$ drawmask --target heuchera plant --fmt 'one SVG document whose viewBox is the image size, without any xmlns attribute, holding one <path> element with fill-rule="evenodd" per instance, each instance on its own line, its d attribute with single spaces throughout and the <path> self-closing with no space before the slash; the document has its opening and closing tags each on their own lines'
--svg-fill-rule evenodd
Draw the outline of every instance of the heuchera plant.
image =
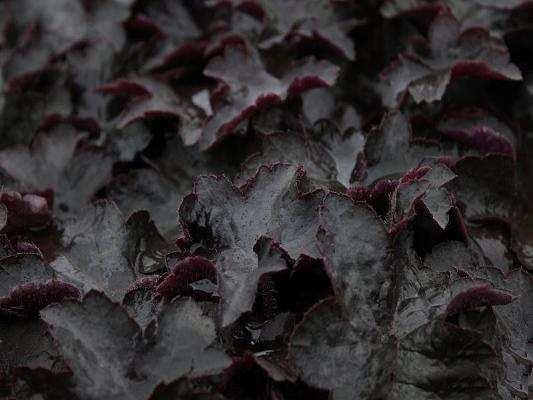
<svg viewBox="0 0 533 400">
<path fill-rule="evenodd" d="M 526 0 L 0 0 L 0 398 L 12 400 L 438 400 L 521 400 L 533 397 L 533 130 L 533 6 Z"/>
</svg>

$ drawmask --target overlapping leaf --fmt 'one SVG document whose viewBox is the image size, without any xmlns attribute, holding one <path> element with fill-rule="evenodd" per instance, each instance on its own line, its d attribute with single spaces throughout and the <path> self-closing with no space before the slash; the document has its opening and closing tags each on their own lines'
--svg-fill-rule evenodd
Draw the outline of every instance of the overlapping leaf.
<svg viewBox="0 0 533 400">
<path fill-rule="evenodd" d="M 357 20 L 353 19 L 341 20 L 335 10 L 335 4 L 327 0 L 314 0 L 303 3 L 297 0 L 285 1 L 281 0 L 267 1 L 260 1 L 266 12 L 268 21 L 272 26 L 272 33 L 262 45 L 270 46 L 281 42 L 285 39 L 292 37 L 299 37 L 324 41 L 337 50 L 351 61 L 355 59 L 355 51 L 353 43 L 347 33 L 357 25 Z"/>
<path fill-rule="evenodd" d="M 347 187 L 357 179 L 356 172 L 357 163 L 362 161 L 362 153 L 365 140 L 362 134 L 353 130 L 348 130 L 344 132 L 340 132 L 333 126 L 326 124 L 325 128 L 317 125 L 315 134 L 304 137 L 294 133 L 272 134 L 265 138 L 261 154 L 253 156 L 245 162 L 241 173 L 242 181 L 252 175 L 263 165 L 279 163 L 290 163 L 294 165 L 303 165 L 309 177 L 321 183 L 336 181 Z"/>
<path fill-rule="evenodd" d="M 297 328 L 291 340 L 291 356 L 301 373 L 302 378 L 311 385 L 331 390 L 335 399 L 362 398 L 367 398 L 378 392 L 384 376 L 380 358 L 382 353 L 386 357 L 387 340 L 381 329 L 387 316 L 387 290 L 392 272 L 390 239 L 384 225 L 366 205 L 354 205 L 349 198 L 338 195 L 328 195 L 321 211 L 322 226 L 318 237 L 320 250 L 332 281 L 338 300 L 327 300 L 309 311 L 302 323 Z M 324 369 L 324 356 L 327 367 Z"/>
<path fill-rule="evenodd" d="M 406 53 L 400 56 L 397 62 L 389 67 L 384 74 L 384 83 L 382 89 L 384 103 L 388 106 L 395 106 L 401 99 L 401 97 L 407 90 L 416 102 L 433 102 L 441 99 L 452 79 L 464 76 L 509 80 L 521 80 L 522 76 L 520 70 L 510 62 L 508 52 L 505 45 L 501 40 L 491 37 L 489 32 L 481 29 L 471 29 L 460 32 L 460 27 L 458 22 L 453 16 L 444 14 L 436 17 L 429 28 L 428 41 L 423 44 L 424 52 L 418 53 Z"/>
<path fill-rule="evenodd" d="M 38 133 L 30 146 L 11 147 L 0 151 L 0 168 L 11 178 L 16 181 L 16 188 L 26 191 L 43 191 L 51 189 L 54 193 L 56 211 L 66 213 L 80 208 L 87 204 L 96 191 L 102 187 L 110 177 L 113 161 L 111 157 L 102 149 L 95 147 L 83 142 L 84 135 L 77 132 L 72 126 L 61 124 L 50 131 Z"/>
<path fill-rule="evenodd" d="M 233 131 L 237 126 L 263 107 L 285 101 L 288 97 L 297 95 L 303 92 L 314 88 L 331 86 L 336 82 L 339 68 L 324 60 L 320 61 L 309 59 L 295 66 L 279 79 L 268 73 L 264 68 L 259 55 L 255 49 L 248 47 L 228 46 L 224 51 L 224 55 L 213 58 L 204 71 L 205 75 L 220 82 L 223 89 L 218 90 L 216 99 L 211 96 L 213 115 L 206 120 L 200 140 L 200 146 L 205 149 L 211 147 Z"/>
<path fill-rule="evenodd" d="M 165 245 L 146 213 L 141 212 L 134 214 L 127 220 L 113 202 L 101 201 L 95 203 L 76 216 L 64 221 L 61 243 L 63 247 L 51 265 L 60 277 L 78 287 L 84 292 L 94 289 L 102 290 L 115 300 L 121 300 L 130 284 L 141 274 L 151 273 L 164 268 Z"/>
<path fill-rule="evenodd" d="M 74 371 L 73 383 L 76 394 L 82 399 L 98 399 L 104 397 L 110 399 L 135 399 L 148 398 L 152 390 L 162 381 L 169 381 L 185 375 L 215 372 L 227 366 L 231 360 L 220 351 L 208 348 L 216 336 L 214 323 L 209 317 L 202 315 L 201 309 L 192 301 L 170 303 L 159 315 L 153 330 L 143 335 L 139 327 L 119 304 L 114 303 L 102 293 L 92 291 L 80 302 L 68 302 L 47 308 L 41 312 L 42 319 L 50 326 L 52 336 L 61 345 L 61 352 L 69 366 Z"/>
<path fill-rule="evenodd" d="M 186 228 L 192 235 L 191 240 L 211 247 L 215 254 L 215 265 L 217 266 L 222 299 L 222 324 L 227 325 L 236 320 L 240 314 L 251 309 L 258 281 L 264 273 L 280 271 L 287 267 L 283 252 L 295 260 L 304 255 L 314 258 L 318 256 L 314 243 L 314 239 L 318 225 L 318 208 L 323 196 L 323 191 L 305 193 L 306 179 L 304 171 L 298 168 L 278 164 L 271 167 L 262 167 L 248 183 L 240 189 L 232 185 L 225 177 L 202 176 L 196 181 L 194 193 L 186 197 L 180 208 L 180 217 Z M 207 237 L 202 237 L 201 230 L 211 232 Z"/>
<path fill-rule="evenodd" d="M 403 114 L 396 112 L 385 115 L 378 128 L 370 132 L 369 136 L 365 145 L 366 167 L 366 173 L 365 180 L 369 183 L 373 183 L 382 178 L 397 178 L 412 168 L 418 166 L 421 160 L 428 157 L 439 155 L 440 151 L 439 147 L 434 143 L 421 140 L 412 140 L 411 128 L 409 123 Z"/>
<path fill-rule="evenodd" d="M 132 98 L 118 119 L 117 124 L 117 128 L 121 129 L 129 125 L 139 121 L 155 118 L 173 118 L 179 120 L 181 125 L 180 129 L 180 133 L 185 144 L 190 145 L 197 142 L 201 133 L 200 126 L 204 116 L 202 110 L 180 98 L 165 83 L 156 81 L 148 78 L 131 78 L 133 79 L 121 80 L 112 84 L 98 89 L 99 93 L 130 97 Z"/>
</svg>

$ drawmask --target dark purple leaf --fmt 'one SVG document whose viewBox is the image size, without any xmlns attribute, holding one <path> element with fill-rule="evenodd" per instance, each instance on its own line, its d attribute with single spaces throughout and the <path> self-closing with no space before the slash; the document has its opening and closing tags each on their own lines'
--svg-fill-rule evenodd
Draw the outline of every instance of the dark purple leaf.
<svg viewBox="0 0 533 400">
<path fill-rule="evenodd" d="M 317 252 L 314 246 L 314 237 L 318 224 L 318 207 L 323 197 L 323 191 L 306 192 L 308 182 L 304 170 L 298 167 L 277 164 L 272 166 L 264 166 L 239 189 L 233 185 L 225 177 L 201 176 L 196 181 L 194 193 L 186 197 L 180 208 L 180 216 L 186 227 L 191 229 L 200 227 L 210 229 L 216 241 L 213 246 L 218 250 L 238 247 L 246 254 L 251 254 L 255 244 L 261 236 L 267 236 L 276 240 L 292 259 L 297 259 L 300 255 L 317 256 Z M 237 226 L 238 230 L 232 231 L 231 226 Z"/>
<path fill-rule="evenodd" d="M 320 212 L 321 226 L 318 236 L 318 246 L 340 304 L 344 306 L 349 314 L 353 311 L 364 315 L 364 319 L 371 325 L 375 324 L 374 319 L 380 319 L 384 310 L 379 310 L 385 305 L 387 281 L 391 278 L 391 245 L 389 236 L 384 225 L 378 216 L 366 205 L 353 203 L 350 198 L 330 193 L 326 198 Z"/>
<path fill-rule="evenodd" d="M 173 270 L 156 286 L 157 293 L 166 298 L 171 299 L 176 296 L 191 294 L 194 290 L 190 285 L 194 283 L 206 280 L 216 284 L 216 268 L 210 261 L 202 257 L 189 257 L 175 264 Z"/>
<path fill-rule="evenodd" d="M 178 41 L 183 41 L 189 39 L 194 39 L 201 35 L 200 31 L 183 1 L 157 0 L 153 1 L 147 1 L 141 2 L 140 12 L 136 17 L 141 20 L 143 24 L 152 26 L 158 31 L 166 36 Z"/>
<path fill-rule="evenodd" d="M 303 380 L 316 387 L 332 390 L 334 399 L 351 399 L 354 393 L 363 399 L 379 392 L 383 369 L 380 363 L 383 349 L 388 346 L 380 340 L 380 326 L 387 317 L 387 294 L 391 272 L 391 243 L 384 225 L 367 205 L 355 204 L 348 197 L 332 194 L 325 199 L 321 214 L 322 225 L 318 237 L 319 246 L 327 269 L 332 281 L 339 304 L 332 300 L 326 300 L 310 310 L 293 334 L 290 344 L 290 356 L 297 367 Z"/>
<path fill-rule="evenodd" d="M 478 151 L 483 155 L 490 154 L 503 154 L 516 159 L 516 154 L 515 149 L 517 144 L 517 140 L 516 136 L 508 126 L 487 114 L 479 112 L 477 113 L 462 113 L 450 114 L 440 121 L 438 125 L 438 129 L 443 135 Z"/>
<path fill-rule="evenodd" d="M 52 215 L 50 210 L 51 206 L 48 202 L 46 198 L 37 194 L 22 194 L 18 192 L 6 192 L 0 192 L 0 203 L 5 211 L 5 220 L 4 225 L 0 230 L 7 233 L 17 232 L 29 228 L 42 226 L 51 221 Z"/>
<path fill-rule="evenodd" d="M 186 177 L 179 181 L 171 180 L 164 175 L 152 169 L 137 169 L 131 171 L 127 174 L 119 176 L 111 182 L 108 194 L 110 199 L 114 200 L 125 215 L 130 215 L 135 212 L 141 210 L 147 210 L 150 214 L 158 228 L 165 237 L 169 239 L 175 239 L 179 234 L 178 208 L 180 203 L 183 198 L 192 188 L 192 183 L 190 178 Z"/>
<path fill-rule="evenodd" d="M 385 351 L 381 354 L 381 346 L 379 332 L 371 320 L 367 321 L 363 315 L 353 311 L 349 318 L 336 303 L 333 299 L 328 299 L 312 308 L 297 327 L 291 339 L 290 346 L 290 359 L 295 365 L 302 379 L 312 386 L 332 391 L 332 398 L 336 400 L 358 398 L 370 398 L 378 394 L 384 381 L 382 362 L 390 362 Z"/>
<path fill-rule="evenodd" d="M 496 317 L 501 320 L 502 326 L 511 339 L 510 347 L 517 357 L 527 360 L 531 360 L 533 356 L 530 349 L 529 340 L 532 330 L 532 326 L 529 316 L 531 312 L 530 305 L 533 298 L 533 283 L 531 277 L 526 273 L 520 270 L 516 270 L 506 275 L 494 268 L 480 268 L 472 271 L 473 275 L 490 281 L 495 288 L 516 296 L 516 300 L 504 307 L 499 307 L 495 308 Z"/>
<path fill-rule="evenodd" d="M 336 12 L 334 3 L 327 0 L 313 0 L 303 3 L 297 0 L 274 0 L 270 1 L 260 0 L 267 14 L 267 24 L 271 24 L 272 34 L 262 44 L 265 48 L 280 43 L 289 38 L 303 38 L 325 42 L 345 56 L 349 60 L 353 61 L 355 57 L 355 51 L 354 44 L 347 34 L 358 24 L 354 18 L 341 20 Z"/>
<path fill-rule="evenodd" d="M 8 297 L 0 299 L 0 308 L 6 309 L 11 311 L 20 312 L 34 313 L 50 304 L 62 301 L 64 299 L 68 299 L 72 298 L 76 299 L 80 297 L 80 293 L 78 289 L 69 284 L 55 280 L 49 280 L 45 282 L 33 282 L 21 284 L 11 289 Z"/>
<path fill-rule="evenodd" d="M 38 134 L 29 147 L 17 146 L 8 148 L 0 151 L 0 168 L 17 182 L 17 188 L 26 191 L 44 191 L 51 188 L 54 192 L 56 212 L 65 213 L 82 208 L 89 201 L 96 191 L 102 187 L 110 177 L 113 161 L 104 150 L 84 143 L 84 135 L 79 133 L 72 127 L 68 125 L 59 125 L 49 132 L 43 132 Z"/>
<path fill-rule="evenodd" d="M 468 231 L 473 242 L 473 246 L 484 258 L 487 265 L 491 265 L 505 273 L 509 272 L 517 268 L 519 263 L 515 254 L 511 247 L 512 241 L 510 230 L 505 225 L 499 224 L 495 224 L 485 223 L 487 224 L 469 225 Z"/>
<path fill-rule="evenodd" d="M 139 278 L 130 285 L 127 289 L 126 295 L 130 293 L 139 289 L 154 290 L 159 282 L 163 280 L 163 276 L 157 275 L 150 275 Z"/>
<path fill-rule="evenodd" d="M 51 264 L 58 276 L 66 281 L 71 283 L 84 292 L 94 289 L 102 290 L 114 299 L 121 300 L 130 284 L 135 281 L 140 274 L 153 272 L 164 268 L 165 244 L 145 212 L 135 213 L 127 221 L 113 202 L 99 201 L 85 209 L 82 214 L 64 221 L 63 232 L 61 242 L 64 249 Z"/>
<path fill-rule="evenodd" d="M 393 177 L 398 178 L 410 169 L 417 166 L 422 159 L 439 155 L 440 151 L 439 147 L 434 144 L 418 140 L 412 140 L 412 134 L 410 125 L 404 115 L 398 112 L 394 112 L 384 116 L 379 127 L 370 132 L 365 147 L 365 154 L 367 163 L 365 181 L 369 183 L 373 183 L 380 179 Z"/>
<path fill-rule="evenodd" d="M 41 258 L 33 254 L 21 254 L 17 255 L 11 255 L 0 259 L 0 299 L 9 296 L 11 289 L 19 285 L 34 282 L 44 282 L 54 278 L 54 272 L 48 265 L 43 262 Z"/>
<path fill-rule="evenodd" d="M 401 95 L 407 91 L 417 103 L 424 101 L 433 102 L 441 99 L 452 79 L 464 76 L 493 79 L 508 80 L 522 80 L 522 75 L 520 71 L 514 64 L 510 63 L 509 54 L 504 42 L 499 39 L 490 36 L 488 31 L 481 29 L 468 29 L 461 32 L 459 24 L 456 18 L 449 14 L 444 13 L 439 15 L 433 20 L 429 29 L 428 38 L 424 45 L 427 50 L 427 54 L 423 52 L 415 53 L 407 53 L 400 55 L 399 59 L 384 72 L 384 82 L 381 89 L 383 101 L 387 106 L 392 107 L 401 101 Z"/>
<path fill-rule="evenodd" d="M 223 326 L 235 321 L 241 313 L 251 309 L 258 280 L 264 273 L 278 271 L 285 269 L 284 251 L 295 260 L 302 255 L 314 257 L 318 256 L 314 243 L 314 239 L 318 225 L 318 208 L 324 193 L 320 191 L 305 193 L 306 179 L 304 170 L 279 164 L 271 167 L 262 167 L 254 177 L 241 189 L 236 188 L 226 178 L 209 176 L 199 178 L 196 182 L 194 193 L 186 197 L 180 208 L 180 217 L 189 232 L 198 232 L 202 229 L 208 230 L 213 238 L 202 238 L 193 234 L 192 241 L 213 240 L 211 245 L 216 253 L 215 264 L 219 272 L 219 285 L 221 290 Z M 265 236 L 273 239 L 275 242 L 268 240 Z"/>
<path fill-rule="evenodd" d="M 463 212 L 465 217 L 472 220 L 495 217 L 493 218 L 511 219 L 514 212 L 514 199 L 516 195 L 515 166 L 511 158 L 504 156 L 494 155 L 481 158 L 477 157 L 467 157 L 457 163 L 454 170 L 458 178 L 450 183 L 449 188 L 456 196 L 458 203 L 464 207 Z"/>
<path fill-rule="evenodd" d="M 18 367 L 44 368 L 59 371 L 65 368 L 57 349 L 43 322 L 37 319 L 30 319 L 10 320 L 0 316 L 0 396 L 9 398 L 10 392 L 10 386 L 14 369 Z"/>
<path fill-rule="evenodd" d="M 357 163 L 361 160 L 365 140 L 362 134 L 353 130 L 348 130 L 341 134 L 334 126 L 327 123 L 323 130 L 316 126 L 317 133 L 308 137 L 292 133 L 273 134 L 265 137 L 261 153 L 252 157 L 246 161 L 238 181 L 242 182 L 253 174 L 263 165 L 279 163 L 289 163 L 295 165 L 303 165 L 309 178 L 327 185 L 331 182 L 337 182 L 347 187 L 358 178 L 355 173 Z"/>
<path fill-rule="evenodd" d="M 506 275 L 502 274 L 499 270 L 492 268 L 482 268 L 471 272 L 475 275 L 488 280 L 498 289 L 516 296 L 516 300 L 507 305 L 493 308 L 500 328 L 507 339 L 504 345 L 504 350 L 503 358 L 505 370 L 505 384 L 510 392 L 520 396 L 526 396 L 528 391 L 528 383 L 522 379 L 522 374 L 526 374 L 533 357 L 531 349 L 530 340 L 533 333 L 533 327 L 531 323 L 531 303 L 533 299 L 533 283 L 531 277 L 520 270 L 516 270 Z"/>
<path fill-rule="evenodd" d="M 391 202 L 388 220 L 391 225 L 391 232 L 396 232 L 412 220 L 417 213 L 416 206 L 421 205 L 429 214 L 432 219 L 438 226 L 441 230 L 445 230 L 450 220 L 449 213 L 455 206 L 452 195 L 442 186 L 455 178 L 451 170 L 442 163 L 434 162 L 431 167 L 422 167 L 408 171 L 402 178 L 391 196 Z"/>
<path fill-rule="evenodd" d="M 351 105 L 342 103 L 336 104 L 336 97 L 332 88 L 318 88 L 308 91 L 302 95 L 302 111 L 308 122 L 312 125 L 323 119 L 335 121 L 342 132 L 349 128 L 361 129 L 361 116 Z"/>
<path fill-rule="evenodd" d="M 505 305 L 510 303 L 516 298 L 511 295 L 497 290 L 492 289 L 490 284 L 482 285 L 483 286 L 471 287 L 453 298 L 446 308 L 446 313 L 448 316 L 458 314 L 456 313 L 471 311 L 484 306 Z"/>
<path fill-rule="evenodd" d="M 431 253 L 427 254 L 424 260 L 424 265 L 437 272 L 443 272 L 452 271 L 455 269 L 466 271 L 470 271 L 474 267 L 482 265 L 483 261 L 470 249 L 463 243 L 459 242 L 446 242 L 434 247 Z"/>
<path fill-rule="evenodd" d="M 26 46 L 20 46 L 11 56 L 8 63 L 8 77 L 26 75 L 44 68 L 52 58 L 69 49 L 69 47 L 84 41 L 100 42 L 102 46 L 109 45 L 118 51 L 123 46 L 126 38 L 122 24 L 129 16 L 129 6 L 132 2 L 123 2 L 118 0 L 106 1 L 95 1 L 87 2 L 85 7 L 82 1 L 55 0 L 51 3 L 35 3 L 30 1 L 8 2 L 7 11 L 11 17 L 17 29 L 27 35 L 31 35 Z"/>
<path fill-rule="evenodd" d="M 194 179 L 197 175 L 209 173 L 233 173 L 229 157 L 201 152 L 195 147 L 184 146 L 179 138 L 174 137 L 165 143 L 164 152 L 153 162 L 148 160 L 149 168 L 143 169 L 132 169 L 126 174 L 120 175 L 113 180 L 108 188 L 108 197 L 115 201 L 121 210 L 128 215 L 140 210 L 147 210 L 164 237 L 174 241 L 181 231 L 178 220 L 178 209 L 185 195 L 189 193 L 193 188 Z"/>
<path fill-rule="evenodd" d="M 203 315 L 201 309 L 192 301 L 174 302 L 166 306 L 157 317 L 157 323 L 143 335 L 141 329 L 128 315 L 125 309 L 100 293 L 92 291 L 80 302 L 69 301 L 41 310 L 41 317 L 50 327 L 51 334 L 60 346 L 61 352 L 74 374 L 73 378 L 74 390 L 81 399 L 92 399 L 103 398 L 112 399 L 127 398 L 132 399 L 147 398 L 159 382 L 172 380 L 187 375 L 196 375 L 216 372 L 228 365 L 230 360 L 220 350 L 208 348 L 216 337 L 214 322 L 208 317 Z"/>
<path fill-rule="evenodd" d="M 152 140 L 152 135 L 148 129 L 141 123 L 136 123 L 121 129 L 106 129 L 102 134 L 100 143 L 110 149 L 117 161 L 121 161 L 130 162 L 134 160 L 138 153 L 139 153 L 147 148 Z"/>
<path fill-rule="evenodd" d="M 457 398 L 469 398 L 498 399 L 511 397 L 500 397 L 499 390 L 505 393 L 505 389 L 496 387 L 496 383 L 501 373 L 500 362 L 495 351 L 487 340 L 480 333 L 462 328 L 446 322 L 441 319 L 437 319 L 429 323 L 419 327 L 401 341 L 393 368 L 395 372 L 394 380 L 387 398 L 391 400 L 398 400 L 406 398 L 421 399 L 426 399 L 442 397 Z"/>
<path fill-rule="evenodd" d="M 191 145 L 197 142 L 201 133 L 201 123 L 204 116 L 202 110 L 187 102 L 176 95 L 171 88 L 164 83 L 152 79 L 139 77 L 121 80 L 112 84 L 99 88 L 98 92 L 104 94 L 111 94 L 131 98 L 125 109 L 120 116 L 116 124 L 118 129 L 122 129 L 131 124 L 142 120 L 161 118 L 166 119 L 170 118 L 179 120 L 181 125 L 180 130 L 180 134 L 183 140 L 186 145 Z"/>
<path fill-rule="evenodd" d="M 257 51 L 249 46 L 244 47 L 228 46 L 224 51 L 224 55 L 213 58 L 204 70 L 205 75 L 218 81 L 222 85 L 224 96 L 213 104 L 214 100 L 212 93 L 211 101 L 214 114 L 208 117 L 204 125 L 200 143 L 202 149 L 210 148 L 232 132 L 239 124 L 247 119 L 264 107 L 282 102 L 288 98 L 314 88 L 332 86 L 336 81 L 339 71 L 338 67 L 326 61 L 317 61 L 313 59 L 308 59 L 298 65 L 294 66 L 279 79 L 268 73 L 265 69 Z"/>
<path fill-rule="evenodd" d="M 154 297 L 154 292 L 153 288 L 138 287 L 140 288 L 129 289 L 122 301 L 122 305 L 127 311 L 130 317 L 135 320 L 135 321 L 143 331 L 150 325 L 154 319 L 158 310 L 158 304 Z M 141 279 L 147 279 L 146 277 Z"/>
<path fill-rule="evenodd" d="M 532 235 L 529 227 L 531 219 L 531 206 L 518 191 L 518 183 L 516 177 L 516 166 L 512 159 L 506 156 L 490 155 L 482 158 L 474 157 L 468 157 L 458 162 L 454 169 L 458 178 L 450 184 L 449 188 L 455 194 L 459 205 L 463 210 L 465 217 L 473 221 L 492 220 L 503 222 L 511 228 L 512 248 L 521 262 L 529 266 L 533 265 L 531 249 Z"/>
<path fill-rule="evenodd" d="M 43 117 L 52 114 L 70 114 L 73 110 L 70 90 L 67 86 L 68 79 L 64 71 L 57 69 L 48 69 L 37 77 L 24 89 L 8 91 L 5 95 L 4 104 L 0 101 L 0 129 L 2 136 L 0 143 L 1 148 L 18 144 L 30 144 L 35 132 Z"/>
</svg>

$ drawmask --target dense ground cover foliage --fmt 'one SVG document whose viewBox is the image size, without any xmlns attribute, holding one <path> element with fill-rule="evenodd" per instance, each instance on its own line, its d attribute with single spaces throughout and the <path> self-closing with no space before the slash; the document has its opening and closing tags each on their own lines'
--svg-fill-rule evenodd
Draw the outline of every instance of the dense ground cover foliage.
<svg viewBox="0 0 533 400">
<path fill-rule="evenodd" d="M 0 398 L 63 400 L 269 399 L 398 400 L 529 399 L 533 392 L 533 47 L 533 3 L 519 0 L 0 0 Z"/>
</svg>

